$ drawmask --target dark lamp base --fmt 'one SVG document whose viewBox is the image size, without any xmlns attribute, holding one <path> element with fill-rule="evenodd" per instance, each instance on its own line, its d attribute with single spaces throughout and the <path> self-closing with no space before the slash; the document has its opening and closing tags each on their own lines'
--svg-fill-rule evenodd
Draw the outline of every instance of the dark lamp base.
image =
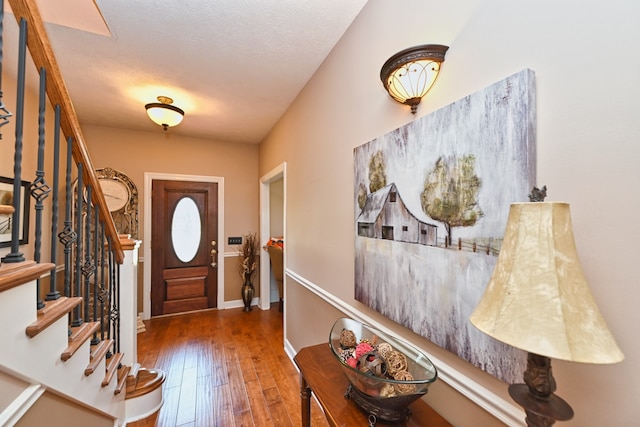
<svg viewBox="0 0 640 427">
<path fill-rule="evenodd" d="M 523 407 L 527 413 L 527 426 L 544 426 L 551 425 L 556 421 L 565 421 L 571 419 L 574 413 L 569 404 L 557 395 L 551 394 L 544 400 L 538 398 L 532 394 L 526 384 L 514 384 L 509 386 L 508 391 L 513 400 Z M 543 419 L 543 422 L 534 422 L 534 419 Z"/>
</svg>

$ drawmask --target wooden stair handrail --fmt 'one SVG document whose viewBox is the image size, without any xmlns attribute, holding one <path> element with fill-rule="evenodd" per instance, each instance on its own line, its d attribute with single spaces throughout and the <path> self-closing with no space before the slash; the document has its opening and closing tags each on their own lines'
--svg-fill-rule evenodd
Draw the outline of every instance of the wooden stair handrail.
<svg viewBox="0 0 640 427">
<path fill-rule="evenodd" d="M 100 217 L 104 222 L 106 227 L 105 232 L 111 239 L 116 262 L 121 265 L 124 260 L 124 253 L 121 247 L 113 219 L 108 210 L 101 187 L 98 182 L 93 165 L 89 156 L 84 137 L 79 124 L 78 118 L 59 68 L 35 0 L 8 0 L 18 25 L 23 17 L 29 25 L 27 33 L 28 46 L 33 62 L 38 70 L 42 68 L 47 69 L 47 94 L 51 103 L 55 105 L 60 105 L 61 111 L 61 128 L 66 137 L 72 137 L 72 153 L 75 162 L 83 164 L 83 177 L 84 183 L 92 187 L 92 201 L 99 209 Z"/>
</svg>

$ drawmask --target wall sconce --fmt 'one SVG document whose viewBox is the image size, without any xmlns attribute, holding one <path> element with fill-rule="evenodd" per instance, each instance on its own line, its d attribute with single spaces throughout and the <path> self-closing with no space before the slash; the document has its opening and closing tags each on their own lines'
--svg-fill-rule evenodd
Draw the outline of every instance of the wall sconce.
<svg viewBox="0 0 640 427">
<path fill-rule="evenodd" d="M 380 72 L 380 77 L 385 88 L 393 99 L 400 103 L 411 106 L 411 112 L 415 114 L 419 103 L 430 89 L 438 76 L 441 64 L 444 60 L 448 46 L 431 44 L 412 47 L 401 51 L 389 58 L 384 64 Z"/>
<path fill-rule="evenodd" d="M 145 108 L 150 119 L 157 124 L 163 127 L 166 132 L 169 127 L 177 126 L 183 120 L 184 112 L 183 110 L 171 104 L 173 103 L 173 99 L 165 96 L 158 96 L 157 99 L 160 102 L 146 104 Z"/>
<path fill-rule="evenodd" d="M 599 311 L 590 291 L 577 256 L 568 203 L 545 202 L 541 201 L 533 203 L 516 203 L 511 205 L 503 242 L 493 274 L 481 299 L 470 318 L 472 324 L 486 334 L 502 342 L 528 352 L 527 367 L 524 373 L 524 384 L 509 385 L 509 394 L 526 411 L 526 422 L 529 427 L 551 426 L 556 420 L 563 421 L 573 418 L 573 411 L 569 404 L 555 394 L 556 384 L 552 374 L 550 358 L 583 363 L 605 364 L 621 362 L 624 358 Z"/>
</svg>

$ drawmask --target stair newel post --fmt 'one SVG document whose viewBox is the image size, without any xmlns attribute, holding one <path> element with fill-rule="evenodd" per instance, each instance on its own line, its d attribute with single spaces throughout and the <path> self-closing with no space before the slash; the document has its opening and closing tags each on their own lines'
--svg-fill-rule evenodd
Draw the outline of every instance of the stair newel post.
<svg viewBox="0 0 640 427">
<path fill-rule="evenodd" d="M 58 236 L 59 240 L 64 246 L 64 297 L 71 297 L 72 251 L 73 245 L 77 239 L 77 235 L 72 227 L 72 189 L 71 185 L 72 179 L 72 139 L 70 136 L 67 140 L 66 165 L 65 178 L 65 214 L 64 227 Z"/>
<path fill-rule="evenodd" d="M 42 68 L 39 71 L 40 80 L 39 93 L 38 134 L 38 147 L 36 177 L 29 187 L 30 193 L 36 202 L 35 205 L 35 233 L 34 260 L 39 264 L 41 260 L 42 234 L 42 219 L 44 207 L 44 201 L 48 196 L 51 190 L 45 179 L 44 163 L 45 147 L 45 125 L 46 103 L 46 69 Z M 40 309 L 44 307 L 44 303 L 41 297 L 41 278 L 36 279 L 37 299 L 37 308 Z"/>
<path fill-rule="evenodd" d="M 91 322 L 90 311 L 90 296 L 91 294 L 90 279 L 93 272 L 92 251 L 91 240 L 92 236 L 91 232 L 92 220 L 92 211 L 94 208 L 91 202 L 92 198 L 92 185 L 87 185 L 87 200 L 85 222 L 84 262 L 82 267 L 83 285 L 84 318 L 85 322 Z"/>
<path fill-rule="evenodd" d="M 21 184 L 22 162 L 23 136 L 25 95 L 26 65 L 27 21 L 22 17 L 19 27 L 18 64 L 17 82 L 16 89 L 17 94 L 16 107 L 15 138 L 13 192 L 13 205 L 11 247 L 11 252 L 2 259 L 3 263 L 16 263 L 25 261 L 24 255 L 19 251 L 21 207 Z"/>
<path fill-rule="evenodd" d="M 78 171 L 76 194 L 76 222 L 75 226 L 76 230 L 76 246 L 74 276 L 74 296 L 81 296 L 81 281 L 82 259 L 83 237 L 82 217 L 83 203 L 83 167 L 82 163 L 78 163 L 77 167 Z M 71 326 L 76 327 L 83 324 L 83 319 L 81 315 L 81 307 L 79 305 L 74 308 L 73 320 L 72 320 Z"/>
<path fill-rule="evenodd" d="M 61 112 L 59 104 L 55 106 L 54 127 L 54 142 L 53 165 L 53 179 L 51 233 L 51 262 L 57 265 L 57 249 L 58 245 L 57 236 L 58 214 L 59 208 L 59 174 L 60 152 L 60 116 Z M 45 296 L 47 301 L 58 299 L 61 295 L 56 286 L 56 269 L 51 270 L 50 279 L 50 284 L 49 293 Z"/>
</svg>

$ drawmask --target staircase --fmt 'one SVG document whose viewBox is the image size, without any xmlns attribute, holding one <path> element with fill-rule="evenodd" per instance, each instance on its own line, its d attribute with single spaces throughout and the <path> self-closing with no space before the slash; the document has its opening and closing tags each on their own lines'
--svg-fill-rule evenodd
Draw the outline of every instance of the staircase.
<svg viewBox="0 0 640 427">
<path fill-rule="evenodd" d="M 0 426 L 64 426 L 121 426 L 156 412 L 162 403 L 162 386 L 165 376 L 162 371 L 140 368 L 134 373 L 131 366 L 122 365 L 123 353 L 110 353 L 114 340 L 108 339 L 92 345 L 90 341 L 99 328 L 99 322 L 88 322 L 76 327 L 69 327 L 69 313 L 82 303 L 82 298 L 62 298 L 44 303 L 45 307 L 37 310 L 33 302 L 36 291 L 36 278 L 52 269 L 52 264 L 37 264 L 31 261 L 21 263 L 0 265 L 0 361 Z"/>
<path fill-rule="evenodd" d="M 45 308 L 37 310 L 34 303 L 36 292 L 36 277 L 50 270 L 53 266 L 26 261 L 18 264 L 1 264 L 0 269 L 0 326 L 0 369 L 3 373 L 0 389 L 4 390 L 9 382 L 22 383 L 13 394 L 13 399 L 7 399 L 0 408 L 0 425 L 30 425 L 20 423 L 20 419 L 32 408 L 45 393 L 54 393 L 63 399 L 74 403 L 79 413 L 86 412 L 90 418 L 100 417 L 109 425 L 118 425 L 116 420 L 125 420 L 124 389 L 129 368 L 120 364 L 123 354 L 114 354 L 107 359 L 108 340 L 91 347 L 90 340 L 99 324 L 87 323 L 69 330 L 67 314 L 82 302 L 82 298 L 62 298 L 47 302 Z M 68 425 L 73 425 L 66 411 L 44 413 L 48 425 L 53 425 L 58 419 Z M 31 419 L 39 414 L 30 414 Z"/>
</svg>

